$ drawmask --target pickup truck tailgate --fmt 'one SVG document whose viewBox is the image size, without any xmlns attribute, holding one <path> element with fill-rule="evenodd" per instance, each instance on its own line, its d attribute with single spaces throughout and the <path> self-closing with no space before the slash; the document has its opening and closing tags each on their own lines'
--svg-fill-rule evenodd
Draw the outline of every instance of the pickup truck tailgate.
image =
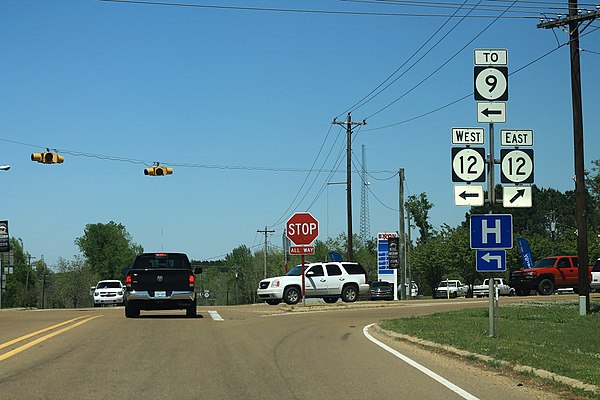
<svg viewBox="0 0 600 400">
<path fill-rule="evenodd" d="M 188 269 L 172 269 L 156 269 L 130 270 L 129 274 L 132 276 L 131 287 L 132 290 L 136 290 L 153 291 L 157 290 L 164 291 L 189 291 L 192 286 L 190 286 L 190 275 L 193 273 Z"/>
</svg>

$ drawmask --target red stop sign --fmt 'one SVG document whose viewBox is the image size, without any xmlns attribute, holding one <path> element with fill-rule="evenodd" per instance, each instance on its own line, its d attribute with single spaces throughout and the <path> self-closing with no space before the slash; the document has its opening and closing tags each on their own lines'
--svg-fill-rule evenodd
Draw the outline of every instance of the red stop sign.
<svg viewBox="0 0 600 400">
<path fill-rule="evenodd" d="M 309 245 L 318 237 L 318 222 L 309 212 L 302 212 L 300 213 L 295 213 L 286 223 L 286 235 L 295 245 Z"/>
</svg>

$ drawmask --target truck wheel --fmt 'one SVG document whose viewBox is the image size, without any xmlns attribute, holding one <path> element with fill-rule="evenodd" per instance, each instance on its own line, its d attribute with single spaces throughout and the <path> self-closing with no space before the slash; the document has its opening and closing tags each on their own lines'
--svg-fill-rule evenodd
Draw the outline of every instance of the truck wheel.
<svg viewBox="0 0 600 400">
<path fill-rule="evenodd" d="M 554 290 L 554 286 L 553 282 L 549 279 L 544 279 L 539 283 L 538 288 L 538 294 L 541 295 L 549 295 L 553 294 Z"/>
<path fill-rule="evenodd" d="M 341 297 L 343 302 L 355 302 L 358 298 L 358 292 L 357 288 L 353 285 L 348 285 L 343 288 Z"/>
<path fill-rule="evenodd" d="M 277 305 L 281 303 L 281 300 L 279 299 L 267 299 L 269 300 L 265 300 L 267 304 L 272 305 Z"/>
<path fill-rule="evenodd" d="M 132 305 L 128 304 L 126 304 L 125 307 L 125 316 L 128 318 L 134 318 L 139 317 L 140 313 L 140 310 L 136 307 Z"/>
<path fill-rule="evenodd" d="M 300 299 L 301 295 L 299 289 L 295 287 L 289 287 L 285 289 L 283 297 L 284 302 L 289 305 L 293 305 L 298 303 Z"/>
<path fill-rule="evenodd" d="M 186 317 L 193 318 L 195 318 L 197 315 L 197 311 L 196 302 L 194 301 L 191 305 L 186 308 Z"/>
<path fill-rule="evenodd" d="M 515 296 L 516 294 L 515 290 L 512 288 L 509 290 L 509 294 L 507 295 L 511 296 Z"/>
<path fill-rule="evenodd" d="M 457 298 L 458 296 L 458 292 L 453 292 L 451 295 L 452 298 Z"/>
</svg>

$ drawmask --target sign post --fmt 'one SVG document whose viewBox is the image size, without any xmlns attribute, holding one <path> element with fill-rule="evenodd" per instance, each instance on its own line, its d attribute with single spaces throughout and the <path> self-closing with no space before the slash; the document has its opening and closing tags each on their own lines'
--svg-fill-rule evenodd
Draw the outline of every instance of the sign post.
<svg viewBox="0 0 600 400">
<path fill-rule="evenodd" d="M 296 213 L 286 221 L 286 236 L 297 246 L 290 246 L 290 254 L 301 254 L 302 258 L 302 269 L 301 273 L 302 279 L 302 293 L 303 305 L 305 305 L 305 254 L 314 254 L 314 246 L 310 246 L 314 240 L 318 237 L 318 222 L 309 212 L 299 212 L 301 213 Z"/>
</svg>

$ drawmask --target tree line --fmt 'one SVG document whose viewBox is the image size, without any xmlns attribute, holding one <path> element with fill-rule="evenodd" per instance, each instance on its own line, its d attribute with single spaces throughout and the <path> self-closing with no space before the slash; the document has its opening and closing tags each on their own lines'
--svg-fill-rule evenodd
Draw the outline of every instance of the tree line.
<svg viewBox="0 0 600 400">
<path fill-rule="evenodd" d="M 143 247 L 135 242 L 122 224 L 111 221 L 86 225 L 83 235 L 74 240 L 82 253 L 71 260 L 60 258 L 54 268 L 50 268 L 43 259 L 36 259 L 24 251 L 22 239 L 10 238 L 12 258 L 6 253 L 2 253 L 2 266 L 13 265 L 12 273 L 6 277 L 6 286 L 2 294 L 2 307 L 32 307 L 43 308 L 88 307 L 93 304 L 89 289 L 100 279 L 123 279 L 122 269 L 131 265 L 136 255 L 143 252 Z M 490 206 L 472 207 L 458 226 L 443 225 L 436 228 L 429 222 L 429 212 L 434 205 L 429 202 L 426 193 L 408 196 L 405 206 L 410 219 L 410 228 L 418 234 L 416 239 L 407 243 L 407 276 L 418 283 L 422 294 L 429 294 L 439 281 L 446 279 L 460 279 L 469 285 L 483 280 L 485 275 L 475 272 L 475 251 L 470 249 L 469 236 L 469 219 L 471 214 L 487 214 Z M 551 188 L 539 188 L 533 185 L 533 207 L 525 209 L 504 209 L 501 204 L 493 206 L 491 211 L 496 214 L 509 213 L 513 215 L 513 237 L 523 237 L 528 241 L 535 259 L 553 255 L 577 254 L 577 233 L 574 190 L 562 192 Z M 246 245 L 239 245 L 221 260 L 213 261 L 191 260 L 194 265 L 204 267 L 198 285 L 202 304 L 213 305 L 257 303 L 256 292 L 259 282 L 265 275 L 265 249 L 254 251 Z M 588 253 L 592 264 L 600 255 L 600 160 L 594 160 L 592 170 L 586 174 L 587 191 Z M 368 272 L 370 280 L 377 280 L 377 238 L 362 240 L 356 235 L 353 239 L 355 261 L 360 262 Z M 266 251 L 266 276 L 282 275 L 287 268 L 300 264 L 301 256 L 287 256 L 281 246 L 271 243 Z M 343 233 L 336 237 L 315 241 L 315 255 L 306 256 L 306 262 L 328 261 L 330 252 L 346 254 L 347 236 Z M 522 268 L 523 263 L 518 250 L 516 246 L 506 252 L 509 271 L 503 274 L 506 279 L 511 270 Z M 495 187 L 497 198 L 501 198 L 502 187 Z"/>
</svg>

